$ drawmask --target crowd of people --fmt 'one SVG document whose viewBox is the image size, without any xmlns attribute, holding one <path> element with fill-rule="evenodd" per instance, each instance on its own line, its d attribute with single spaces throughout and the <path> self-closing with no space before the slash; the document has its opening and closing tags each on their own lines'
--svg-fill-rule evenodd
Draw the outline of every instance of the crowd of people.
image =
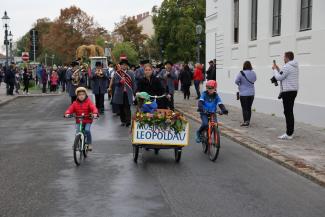
<svg viewBox="0 0 325 217">
<path fill-rule="evenodd" d="M 154 66 L 147 60 L 141 61 L 138 67 L 130 64 L 127 59 L 123 59 L 116 66 L 109 62 L 107 67 L 101 61 L 95 63 L 95 68 L 91 69 L 88 65 L 81 65 L 79 61 L 74 61 L 68 66 L 60 66 L 46 67 L 40 64 L 35 69 L 34 77 L 32 71 L 26 68 L 19 69 L 13 62 L 7 71 L 4 67 L 0 67 L 0 86 L 3 79 L 7 86 L 7 95 L 13 95 L 14 89 L 19 93 L 20 87 L 20 83 L 24 84 L 23 93 L 28 94 L 29 81 L 34 80 L 36 84 L 42 86 L 42 92 L 46 93 L 48 89 L 52 92 L 57 92 L 60 86 L 62 92 L 68 92 L 71 99 L 71 105 L 77 101 L 79 88 L 91 88 L 92 92 L 95 96 L 95 106 L 99 114 L 104 114 L 104 97 L 107 92 L 113 113 L 120 116 L 121 126 L 129 127 L 131 124 L 131 106 L 136 103 L 135 97 L 137 93 L 141 93 L 146 92 L 149 96 L 166 96 L 156 99 L 157 108 L 174 110 L 174 92 L 180 88 L 184 95 L 184 100 L 189 100 L 191 95 L 190 90 L 191 85 L 194 84 L 196 92 L 196 99 L 199 99 L 199 105 L 199 110 L 210 103 L 215 103 L 214 107 L 223 103 L 217 93 L 217 83 L 207 82 L 206 91 L 201 94 L 200 87 L 204 81 L 216 81 L 216 60 L 210 60 L 208 69 L 205 73 L 204 69 L 204 65 L 198 63 L 194 65 L 188 64 L 174 64 L 170 61 Z M 283 99 L 283 104 L 286 121 L 287 130 L 285 134 L 281 135 L 278 139 L 292 139 L 294 131 L 294 116 L 293 112 L 294 102 L 297 95 L 299 70 L 298 63 L 294 60 L 294 56 L 293 52 L 285 52 L 284 59 L 285 64 L 281 70 L 275 61 L 273 65 L 274 77 L 270 80 L 275 84 L 280 83 L 280 94 L 279 99 Z M 255 84 L 257 77 L 252 65 L 249 61 L 244 61 L 243 68 L 236 77 L 235 82 L 238 88 L 237 98 L 240 102 L 242 109 L 243 121 L 240 126 L 246 127 L 250 126 L 252 111 L 252 106 L 255 95 Z M 202 125 L 201 129 L 207 124 L 206 117 L 201 112 Z M 223 112 L 228 113 L 224 106 L 220 105 Z M 199 139 L 200 129 L 197 133 L 197 142 Z M 86 93 L 85 99 L 89 98 Z M 203 100 L 203 106 L 200 104 Z"/>
</svg>

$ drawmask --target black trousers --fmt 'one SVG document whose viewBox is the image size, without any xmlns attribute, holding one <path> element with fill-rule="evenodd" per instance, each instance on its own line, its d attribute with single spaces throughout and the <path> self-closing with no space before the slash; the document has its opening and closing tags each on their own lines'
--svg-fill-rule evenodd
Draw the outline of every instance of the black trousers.
<svg viewBox="0 0 325 217">
<path fill-rule="evenodd" d="M 124 93 L 123 98 L 123 104 L 119 105 L 120 117 L 121 122 L 126 124 L 130 124 L 131 122 L 131 111 L 129 102 L 127 93 Z"/>
<path fill-rule="evenodd" d="M 24 81 L 24 87 L 23 91 L 26 91 L 24 92 L 28 93 L 29 83 L 29 81 Z"/>
<path fill-rule="evenodd" d="M 101 112 L 102 111 L 104 111 L 104 94 L 96 94 L 95 97 L 96 105 L 97 109 Z"/>
<path fill-rule="evenodd" d="M 286 134 L 290 136 L 293 135 L 294 131 L 294 123 L 295 123 L 293 110 L 294 106 L 295 99 L 297 95 L 297 91 L 289 91 L 287 92 L 283 92 L 282 95 L 283 105 L 284 109 L 284 113 L 286 120 L 286 125 L 287 131 L 286 129 Z"/>
<path fill-rule="evenodd" d="M 42 86 L 43 84 L 42 89 L 42 93 L 46 93 L 46 87 L 47 83 L 43 83 Z"/>
<path fill-rule="evenodd" d="M 184 99 L 187 99 L 185 98 L 189 99 L 190 95 L 190 85 L 183 85 L 182 87 L 184 95 Z"/>
<path fill-rule="evenodd" d="M 240 96 L 240 101 L 242 109 L 243 118 L 244 122 L 250 122 L 251 118 L 252 109 L 252 105 L 254 100 L 254 96 Z"/>
</svg>

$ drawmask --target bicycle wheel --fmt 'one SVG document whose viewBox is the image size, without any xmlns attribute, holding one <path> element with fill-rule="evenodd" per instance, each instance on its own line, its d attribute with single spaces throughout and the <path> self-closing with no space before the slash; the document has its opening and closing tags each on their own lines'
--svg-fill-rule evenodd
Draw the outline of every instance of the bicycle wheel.
<svg viewBox="0 0 325 217">
<path fill-rule="evenodd" d="M 181 158 L 182 151 L 183 150 L 179 148 L 175 148 L 174 153 L 175 151 L 175 159 L 176 163 L 179 163 Z"/>
<path fill-rule="evenodd" d="M 75 138 L 74 145 L 73 153 L 74 159 L 76 165 L 79 166 L 81 162 L 83 154 L 81 150 L 80 151 L 82 143 L 81 139 L 81 135 L 77 135 Z"/>
<path fill-rule="evenodd" d="M 209 157 L 211 161 L 215 161 L 218 157 L 220 148 L 220 133 L 218 127 L 215 127 L 211 129 L 211 134 L 210 136 L 211 140 L 209 146 Z"/>
<path fill-rule="evenodd" d="M 201 137 L 202 149 L 203 153 L 204 153 L 206 154 L 208 150 L 208 135 L 207 130 L 205 130 L 201 133 Z"/>
<path fill-rule="evenodd" d="M 83 155 L 85 159 L 86 158 L 88 157 L 88 147 L 87 149 L 86 144 L 83 151 Z"/>
<path fill-rule="evenodd" d="M 133 159 L 135 163 L 137 163 L 139 152 L 139 147 L 137 145 L 133 145 Z"/>
</svg>

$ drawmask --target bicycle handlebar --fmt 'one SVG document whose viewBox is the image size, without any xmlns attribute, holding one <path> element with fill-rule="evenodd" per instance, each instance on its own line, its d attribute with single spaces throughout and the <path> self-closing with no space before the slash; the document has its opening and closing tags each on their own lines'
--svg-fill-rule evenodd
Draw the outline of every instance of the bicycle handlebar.
<svg viewBox="0 0 325 217">
<path fill-rule="evenodd" d="M 150 98 L 158 99 L 162 98 L 167 97 L 167 94 L 163 94 L 165 95 L 157 96 L 151 96 L 150 94 Z"/>
<path fill-rule="evenodd" d="M 68 116 L 64 115 L 64 118 L 74 118 L 72 117 L 79 119 L 83 119 L 87 117 L 88 116 L 83 115 L 79 116 L 69 114 L 71 115 Z M 94 117 L 91 113 L 88 117 L 88 118 L 93 119 L 98 119 L 98 115 L 97 117 Z"/>
</svg>

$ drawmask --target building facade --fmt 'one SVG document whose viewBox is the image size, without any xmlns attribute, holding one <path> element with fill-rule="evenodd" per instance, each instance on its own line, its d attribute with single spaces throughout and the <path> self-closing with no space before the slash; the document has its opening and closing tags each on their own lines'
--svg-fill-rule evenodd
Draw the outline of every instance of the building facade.
<svg viewBox="0 0 325 217">
<path fill-rule="evenodd" d="M 206 61 L 216 59 L 217 65 L 217 72 L 218 90 L 227 104 L 240 106 L 235 96 L 237 88 L 234 82 L 236 76 L 242 68 L 243 61 L 250 60 L 259 79 L 255 82 L 256 94 L 253 107 L 259 112 L 281 116 L 283 115 L 282 101 L 278 100 L 279 88 L 270 83 L 270 79 L 273 75 L 271 68 L 274 59 L 280 67 L 284 64 L 283 55 L 285 51 L 293 51 L 300 67 L 298 95 L 295 106 L 295 114 L 296 120 L 318 126 L 325 127 L 325 95 L 323 90 L 325 79 L 325 56 L 323 52 L 325 48 L 325 0 L 206 0 Z"/>
</svg>

